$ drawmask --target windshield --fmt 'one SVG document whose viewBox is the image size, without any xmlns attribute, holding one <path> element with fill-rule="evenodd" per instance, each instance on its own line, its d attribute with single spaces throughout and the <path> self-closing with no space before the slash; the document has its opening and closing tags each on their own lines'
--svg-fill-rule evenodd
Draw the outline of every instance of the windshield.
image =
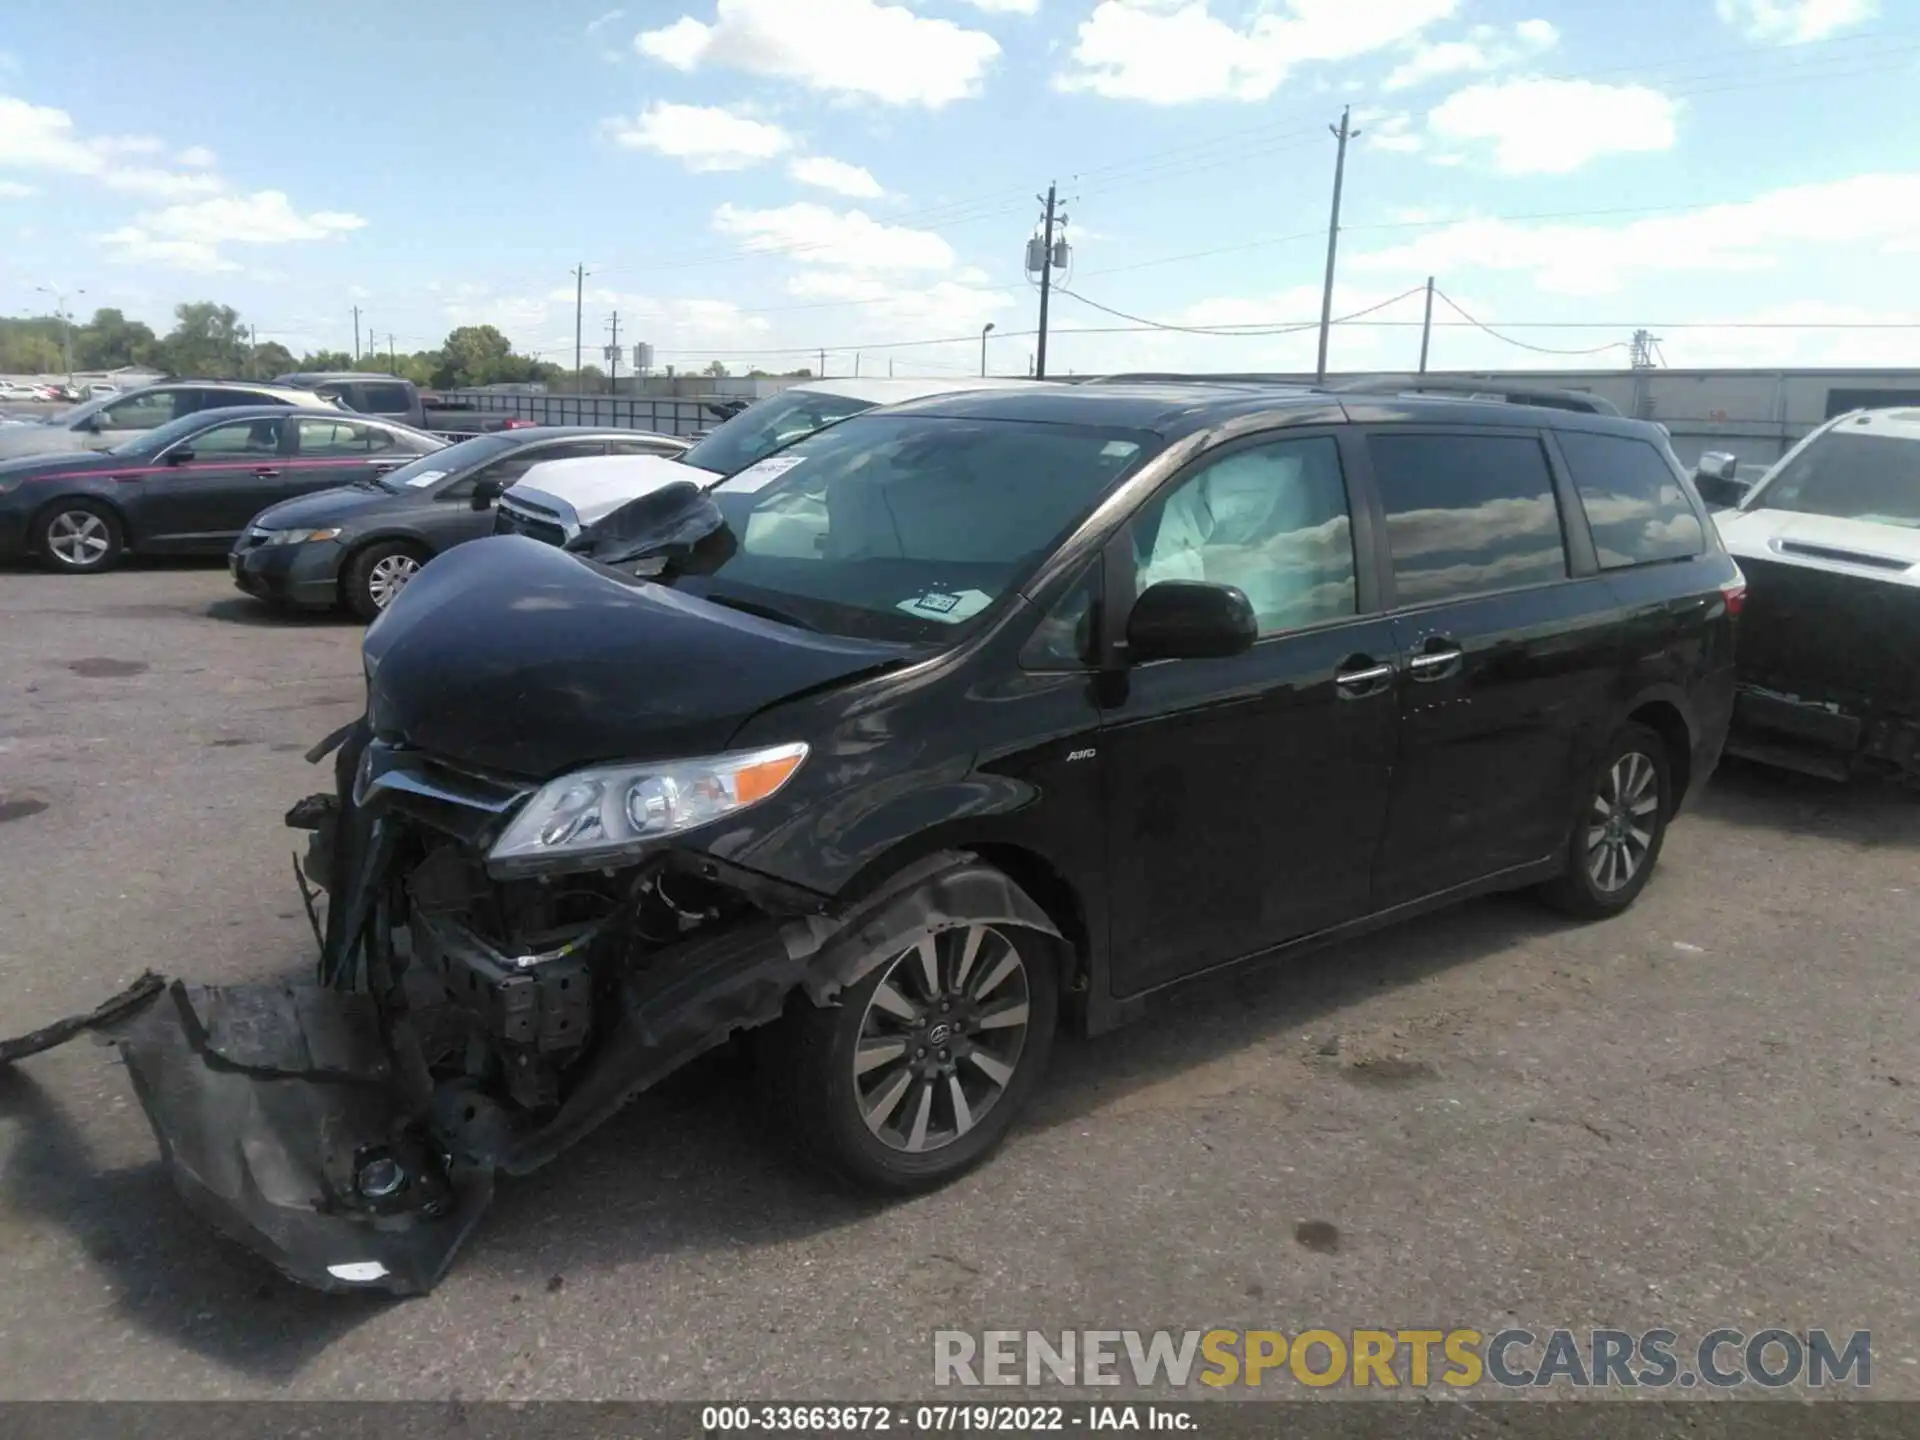
<svg viewBox="0 0 1920 1440">
<path fill-rule="evenodd" d="M 951 643 L 1021 582 L 1126 473 L 1158 450 L 1161 438 L 1148 432 L 970 418 L 876 415 L 835 424 L 709 490 L 723 518 L 728 542 L 715 560 L 674 581 L 689 592 L 810 628 L 863 638 Z"/>
<path fill-rule="evenodd" d="M 1769 509 L 1920 528 L 1920 440 L 1831 431 L 1811 443 L 1789 462 L 1748 502 L 1747 509 Z"/>
<path fill-rule="evenodd" d="M 722 425 L 679 457 L 685 463 L 726 477 L 737 473 L 784 445 L 842 419 L 874 407 L 873 401 L 794 388 L 755 404 Z"/>
<path fill-rule="evenodd" d="M 44 424 L 69 426 L 74 422 L 85 418 L 101 410 L 111 401 L 121 398 L 118 393 L 98 396 L 54 413 L 46 417 Z"/>
<path fill-rule="evenodd" d="M 519 442 L 502 434 L 491 434 L 459 442 L 428 453 L 382 476 L 367 476 L 370 483 L 397 493 L 410 489 L 422 490 L 434 487 L 444 480 L 518 447 Z"/>
</svg>

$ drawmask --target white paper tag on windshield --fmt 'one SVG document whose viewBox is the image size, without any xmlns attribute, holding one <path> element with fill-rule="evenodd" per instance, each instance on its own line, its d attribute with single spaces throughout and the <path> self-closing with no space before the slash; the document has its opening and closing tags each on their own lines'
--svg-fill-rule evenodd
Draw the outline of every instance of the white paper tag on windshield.
<svg viewBox="0 0 1920 1440">
<path fill-rule="evenodd" d="M 431 469 L 409 478 L 406 482 L 408 486 L 416 488 L 424 487 L 444 478 L 451 473 L 445 470 Z"/>
<path fill-rule="evenodd" d="M 958 592 L 929 591 L 898 604 L 896 609 L 915 617 L 955 624 L 959 623 L 979 613 L 991 604 L 992 597 L 977 590 L 965 590 Z"/>
<path fill-rule="evenodd" d="M 713 488 L 718 493 L 752 493 L 760 490 L 803 462 L 805 456 L 780 456 L 766 458 L 728 478 Z"/>
</svg>

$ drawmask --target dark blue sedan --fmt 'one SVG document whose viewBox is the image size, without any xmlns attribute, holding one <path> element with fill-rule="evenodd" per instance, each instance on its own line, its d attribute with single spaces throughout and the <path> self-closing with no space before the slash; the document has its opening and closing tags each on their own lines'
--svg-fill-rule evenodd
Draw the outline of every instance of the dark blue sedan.
<svg viewBox="0 0 1920 1440">
<path fill-rule="evenodd" d="M 494 500 L 535 465 L 544 461 L 616 455 L 674 455 L 686 449 L 688 441 L 646 432 L 559 427 L 529 427 L 479 436 L 417 459 L 406 467 L 270 507 L 254 517 L 229 553 L 235 584 L 257 598 L 294 607 L 326 610 L 340 605 L 367 621 L 376 616 L 429 559 L 451 547 L 492 533 Z"/>
<path fill-rule="evenodd" d="M 195 413 L 156 427 L 106 451 L 41 455 L 0 462 L 0 560 L 36 555 L 46 568 L 64 573 L 96 573 L 115 567 L 125 554 L 224 553 L 257 512 L 280 501 L 358 480 L 373 479 L 445 446 L 439 439 L 403 426 L 358 417 L 284 406 L 250 406 Z"/>
</svg>

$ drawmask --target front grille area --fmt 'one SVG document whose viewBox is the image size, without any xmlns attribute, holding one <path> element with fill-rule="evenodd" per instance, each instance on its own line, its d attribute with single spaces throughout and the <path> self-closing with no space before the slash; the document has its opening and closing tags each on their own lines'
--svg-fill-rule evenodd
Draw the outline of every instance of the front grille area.
<svg viewBox="0 0 1920 1440">
<path fill-rule="evenodd" d="M 1746 682 L 1805 699 L 1920 716 L 1920 671 L 1911 658 L 1920 651 L 1920 587 L 1743 556 L 1739 562 L 1748 582 L 1748 596 L 1738 626 L 1736 649 L 1741 676 Z"/>
<path fill-rule="evenodd" d="M 511 505 L 502 500 L 496 507 L 494 534 L 520 534 L 556 546 L 564 545 L 567 537 L 565 529 L 551 513 L 520 504 Z"/>
</svg>

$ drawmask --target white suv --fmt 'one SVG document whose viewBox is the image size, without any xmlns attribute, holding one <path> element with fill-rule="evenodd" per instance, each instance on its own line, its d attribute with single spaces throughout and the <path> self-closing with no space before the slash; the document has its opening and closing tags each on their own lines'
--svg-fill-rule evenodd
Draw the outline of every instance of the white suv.
<svg viewBox="0 0 1920 1440">
<path fill-rule="evenodd" d="M 1037 381 L 1007 378 L 894 380 L 851 378 L 805 382 L 749 406 L 678 457 L 608 457 L 588 462 L 550 462 L 535 466 L 499 499 L 494 533 L 520 533 L 560 545 L 575 539 L 582 530 L 633 500 L 673 481 L 711 482 L 737 473 L 787 444 L 842 419 L 873 408 L 955 391 L 1033 386 Z"/>
</svg>

